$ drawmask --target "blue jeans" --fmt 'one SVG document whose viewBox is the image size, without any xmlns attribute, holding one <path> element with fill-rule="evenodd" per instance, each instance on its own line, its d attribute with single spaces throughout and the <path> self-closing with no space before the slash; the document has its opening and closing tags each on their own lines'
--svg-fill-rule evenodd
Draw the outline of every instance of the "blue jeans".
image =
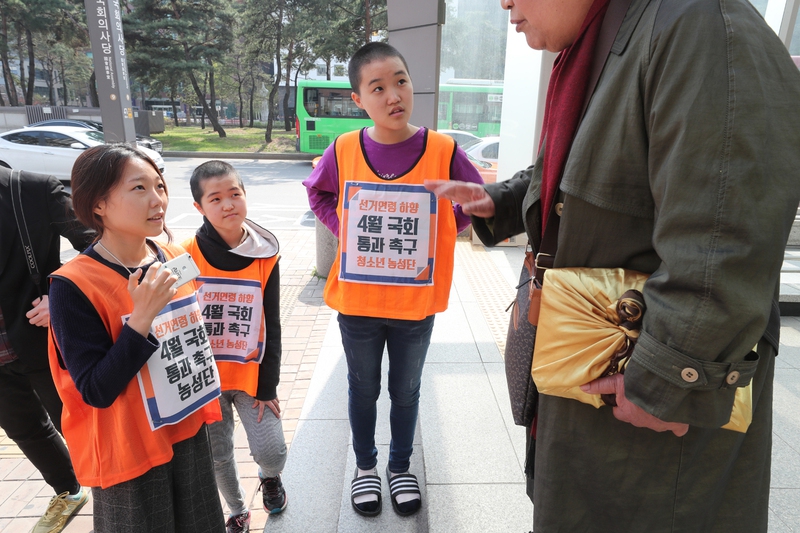
<svg viewBox="0 0 800 533">
<path fill-rule="evenodd" d="M 381 388 L 381 363 L 384 347 L 388 348 L 389 360 L 388 388 L 391 402 L 390 418 L 391 436 L 388 467 L 390 471 L 398 473 L 407 471 L 409 467 L 418 412 L 421 377 L 434 322 L 434 314 L 418 321 L 344 315 L 340 313 L 338 319 L 348 366 L 349 399 L 348 409 L 357 467 L 363 470 L 369 470 L 377 466 L 377 450 L 374 437 L 377 414 L 376 404 Z"/>
</svg>

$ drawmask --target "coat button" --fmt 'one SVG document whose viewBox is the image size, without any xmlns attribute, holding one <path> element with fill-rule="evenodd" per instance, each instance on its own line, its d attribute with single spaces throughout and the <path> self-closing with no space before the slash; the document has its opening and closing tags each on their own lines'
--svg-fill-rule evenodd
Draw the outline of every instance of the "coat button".
<svg viewBox="0 0 800 533">
<path fill-rule="evenodd" d="M 685 382 L 689 382 L 687 383 L 692 383 L 696 382 L 699 376 L 697 371 L 694 368 L 689 367 L 682 369 L 681 376 Z"/>
<path fill-rule="evenodd" d="M 732 371 L 728 375 L 727 374 L 726 381 L 728 385 L 733 385 L 738 382 L 738 381 L 740 377 L 740 373 L 737 371 Z"/>
<path fill-rule="evenodd" d="M 554 207 L 555 213 L 559 216 L 563 215 L 562 214 L 563 208 L 563 203 L 559 202 L 560 203 L 556 203 Z"/>
</svg>

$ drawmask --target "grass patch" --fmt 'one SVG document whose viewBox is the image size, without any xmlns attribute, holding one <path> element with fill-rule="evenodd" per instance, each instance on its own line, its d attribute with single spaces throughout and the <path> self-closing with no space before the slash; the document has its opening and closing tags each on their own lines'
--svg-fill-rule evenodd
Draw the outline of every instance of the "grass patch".
<svg viewBox="0 0 800 533">
<path fill-rule="evenodd" d="M 314 266 L 312 270 L 311 276 L 323 280 L 327 280 L 327 276 L 324 276 L 320 275 L 318 271 L 316 266 Z"/>
<path fill-rule="evenodd" d="M 264 142 L 265 128 L 241 128 L 229 126 L 223 126 L 228 137 L 222 138 L 208 126 L 203 130 L 198 126 L 182 126 L 177 128 L 173 125 L 166 124 L 164 133 L 151 135 L 161 141 L 165 151 L 214 152 L 284 153 L 295 153 L 295 131 L 286 132 L 283 128 L 272 131 L 272 142 L 268 145 Z"/>
</svg>

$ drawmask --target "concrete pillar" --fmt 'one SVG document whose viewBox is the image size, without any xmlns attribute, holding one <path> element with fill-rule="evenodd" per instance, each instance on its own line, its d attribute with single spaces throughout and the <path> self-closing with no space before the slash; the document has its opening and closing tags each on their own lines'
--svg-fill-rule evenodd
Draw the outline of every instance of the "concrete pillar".
<svg viewBox="0 0 800 533">
<path fill-rule="evenodd" d="M 501 141 L 498 162 L 498 181 L 510 179 L 517 171 L 525 169 L 534 162 L 537 154 L 543 118 L 547 90 L 556 53 L 534 50 L 529 47 L 524 34 L 516 32 L 514 27 L 509 24 L 507 38 L 500 137 Z"/>
<path fill-rule="evenodd" d="M 765 15 L 766 22 L 770 25 L 787 48 L 790 49 L 794 30 L 798 13 L 798 8 L 800 8 L 800 0 L 769 0 Z M 792 227 L 788 242 L 788 246 L 800 246 L 800 210 L 798 210 L 798 214 Z M 782 302 L 785 296 L 781 296 Z"/>
<path fill-rule="evenodd" d="M 800 0 L 769 0 L 765 15 L 766 22 L 772 27 L 788 50 L 790 48 L 797 17 Z"/>
<path fill-rule="evenodd" d="M 412 125 L 436 129 L 441 45 L 441 26 L 444 22 L 445 12 L 445 0 L 387 0 L 389 43 L 402 53 L 408 64 L 414 90 L 414 109 L 410 121 Z"/>
<path fill-rule="evenodd" d="M 316 245 L 316 275 L 323 278 L 327 278 L 330 272 L 333 263 L 335 259 L 338 245 L 338 239 L 319 219 L 315 217 Z"/>
</svg>

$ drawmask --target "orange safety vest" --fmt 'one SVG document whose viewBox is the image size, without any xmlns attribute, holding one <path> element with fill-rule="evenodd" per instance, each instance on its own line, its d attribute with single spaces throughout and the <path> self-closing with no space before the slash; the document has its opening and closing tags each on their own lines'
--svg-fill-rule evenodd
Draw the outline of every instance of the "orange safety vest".
<svg viewBox="0 0 800 533">
<path fill-rule="evenodd" d="M 252 280 L 260 282 L 262 295 L 273 269 L 279 258 L 277 254 L 273 257 L 254 260 L 247 268 L 237 271 L 227 271 L 217 269 L 210 265 L 197 244 L 196 237 L 192 237 L 181 244 L 191 255 L 198 267 L 203 277 L 238 279 Z M 254 397 L 257 393 L 258 386 L 259 364 L 244 364 L 217 360 L 216 362 L 223 390 L 241 390 Z M 263 344 L 266 340 L 266 331 L 264 319 L 262 321 L 259 341 Z M 272 311 L 279 314 L 279 308 Z M 201 302 L 201 310 L 204 304 Z"/>
<path fill-rule="evenodd" d="M 332 308 L 342 313 L 350 315 L 412 320 L 420 320 L 430 315 L 446 310 L 452 281 L 455 243 L 457 234 L 456 223 L 452 205 L 448 199 L 439 198 L 437 204 L 437 229 L 433 285 L 407 286 L 344 281 L 340 279 L 341 240 L 324 291 L 324 301 Z M 450 170 L 455 151 L 455 143 L 451 137 L 430 130 L 426 131 L 423 153 L 412 169 L 398 178 L 390 180 L 383 179 L 374 172 L 367 161 L 361 141 L 361 134 L 367 135 L 365 129 L 342 134 L 335 140 L 335 150 L 339 180 L 339 196 L 337 209 L 340 225 L 340 233 L 348 231 L 342 222 L 345 185 L 346 181 L 401 184 L 422 184 L 427 179 L 450 180 Z"/>
<path fill-rule="evenodd" d="M 55 384 L 63 403 L 62 428 L 78 480 L 83 486 L 98 486 L 105 488 L 133 479 L 160 465 L 168 463 L 173 457 L 172 445 L 195 436 L 204 423 L 212 423 L 222 419 L 218 400 L 210 402 L 175 425 L 165 425 L 154 431 L 150 428 L 138 381 L 134 377 L 109 408 L 95 408 L 84 402 L 69 373 L 59 362 L 58 341 L 52 333 L 49 337 L 49 361 Z M 51 276 L 66 279 L 76 286 L 95 308 L 112 340 L 116 341 L 123 328 L 122 316 L 132 313 L 133 303 L 127 288 L 127 280 L 98 261 L 86 255 L 79 255 L 54 272 Z M 181 247 L 158 243 L 168 260 L 185 252 Z M 195 292 L 194 283 L 187 283 L 178 289 L 175 299 L 183 298 Z"/>
</svg>

